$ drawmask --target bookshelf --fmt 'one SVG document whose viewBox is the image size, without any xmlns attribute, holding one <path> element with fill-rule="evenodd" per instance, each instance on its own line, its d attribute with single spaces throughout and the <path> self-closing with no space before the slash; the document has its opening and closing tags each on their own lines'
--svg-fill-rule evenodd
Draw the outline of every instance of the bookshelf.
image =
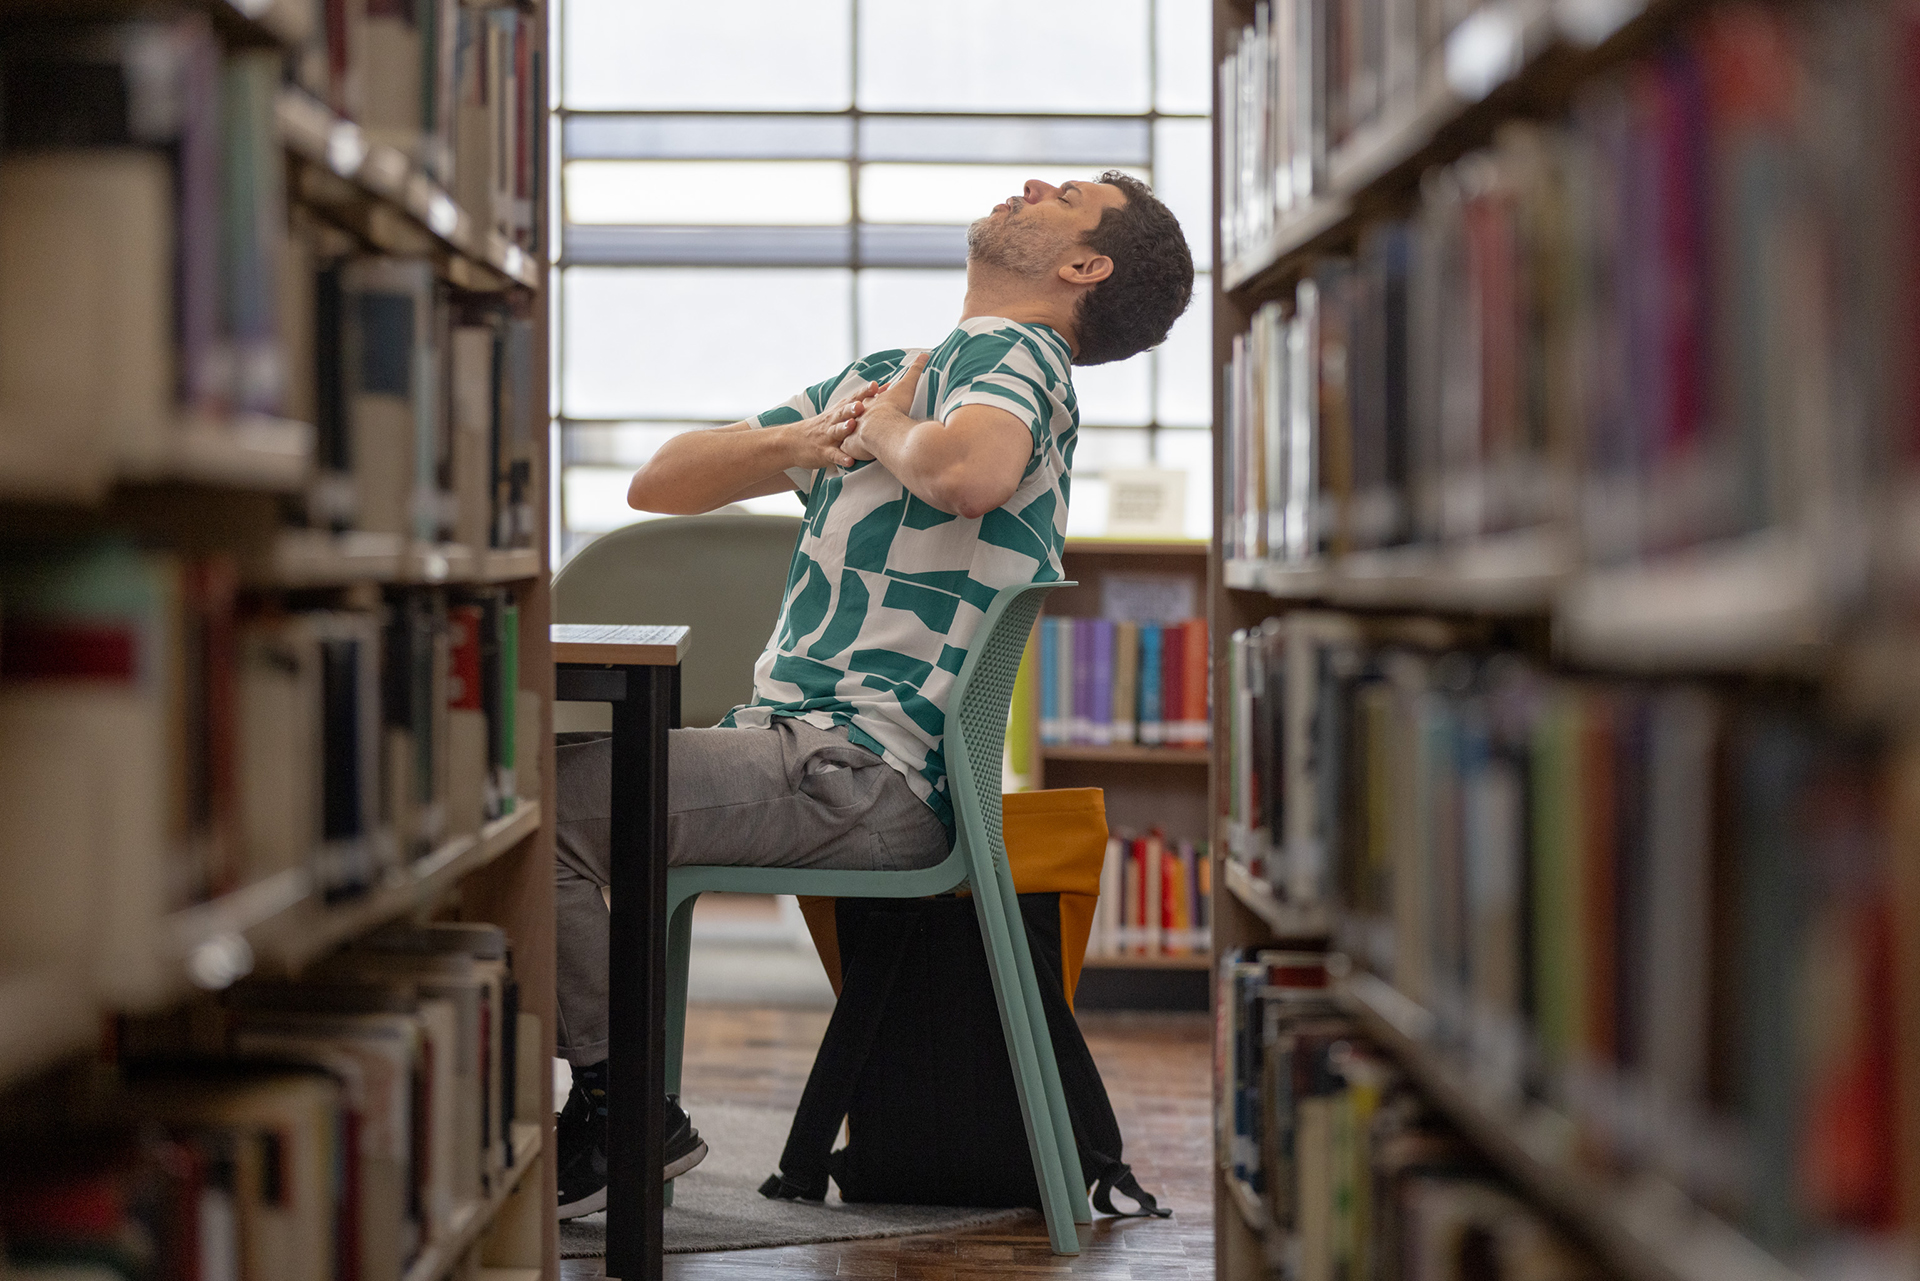
<svg viewBox="0 0 1920 1281">
<path fill-rule="evenodd" d="M 546 504 L 545 23 L 540 6 L 433 3 L 377 13 L 327 0 L 190 0 L 138 7 L 7 0 L 0 52 L 10 111 L 0 135 L 0 500 L 0 780 L 17 795 L 0 838 L 0 1277 L 90 1249 L 88 1227 L 60 1238 L 67 1196 L 118 1204 L 136 1179 L 151 1204 L 226 1205 L 244 1221 L 275 1197 L 273 1221 L 231 1241 L 238 1280 L 557 1278 L 550 1058 L 555 1014 Z M 155 1219 L 156 1267 L 186 1276 L 208 1267 Z M 49 1145 L 66 1154 L 23 1205 L 16 1189 Z M 174 113 L 142 116 L 142 93 L 161 90 Z M 372 65 L 369 52 L 404 46 L 413 56 Z M 96 103 L 72 86 L 121 86 Z M 307 1174 L 352 1165 L 342 1185 Z"/>
<path fill-rule="evenodd" d="M 1420 1214 L 1498 1243 L 1524 1239 L 1629 1281 L 1911 1276 L 1920 1144 L 1909 1008 L 1920 997 L 1915 886 L 1912 453 L 1905 321 L 1874 328 L 1905 288 L 1882 280 L 1912 254 L 1912 156 L 1875 139 L 1920 79 L 1905 56 L 1836 76 L 1818 60 L 1910 29 L 1873 5 L 1733 5 L 1706 0 L 1423 4 L 1215 2 L 1217 196 L 1215 547 L 1208 583 L 1216 718 L 1210 803 L 1222 1069 L 1216 1263 L 1221 1278 L 1338 1275 L 1371 1249 L 1434 1250 L 1439 1236 L 1368 1239 L 1352 1218 L 1313 1218 L 1321 1194 L 1406 1198 L 1351 1214 Z M 1774 344 L 1793 310 L 1759 291 L 1794 256 L 1830 272 L 1832 311 L 1861 319 Z M 1321 1165 L 1322 1104 L 1365 1140 L 1370 1191 Z M 1739 255 L 1730 246 L 1790 205 L 1804 238 L 1782 260 Z M 1765 199 L 1716 166 L 1747 144 L 1781 165 Z M 1838 827 L 1866 839 L 1849 908 L 1837 898 Z M 1718 96 L 1735 66 L 1762 85 L 1764 125 Z M 1785 992 L 1821 973 L 1876 990 L 1829 988 L 1823 1019 Z M 1735 499 L 1716 480 L 1758 474 L 1762 449 L 1796 460 Z M 1871 1117 L 1837 1165 L 1831 1106 Z M 1849 918 L 1850 941 L 1822 951 L 1812 934 Z M 1317 956 L 1325 987 L 1280 974 Z M 1822 1181 L 1845 1169 L 1860 1177 L 1851 1202 Z M 1450 1185 L 1404 1162 L 1417 1143 Z M 1830 1065 L 1886 1063 L 1836 1084 Z M 1305 47 L 1323 55 L 1317 73 L 1295 77 Z M 1462 1267 L 1426 1254 L 1435 1277 Z"/>
<path fill-rule="evenodd" d="M 1027 719 L 1028 785 L 1035 788 L 1099 787 L 1103 789 L 1110 830 L 1130 837 L 1158 829 L 1174 840 L 1198 840 L 1206 834 L 1205 791 L 1210 751 L 1200 745 L 1043 741 L 1041 699 L 1024 700 Z M 1060 590 L 1048 599 L 1047 618 L 1084 620 L 1102 617 L 1107 577 L 1117 576 L 1189 596 L 1194 614 L 1204 609 L 1207 544 L 1196 540 L 1142 540 L 1071 538 L 1062 554 L 1065 577 L 1080 586 Z M 1098 1006 L 1175 1005 L 1197 1007 L 1203 998 L 1203 975 L 1209 964 L 1205 949 L 1138 955 L 1123 951 L 1103 952 L 1096 938 L 1082 975 L 1082 1000 Z M 1029 658 L 1041 661 L 1038 644 Z"/>
</svg>

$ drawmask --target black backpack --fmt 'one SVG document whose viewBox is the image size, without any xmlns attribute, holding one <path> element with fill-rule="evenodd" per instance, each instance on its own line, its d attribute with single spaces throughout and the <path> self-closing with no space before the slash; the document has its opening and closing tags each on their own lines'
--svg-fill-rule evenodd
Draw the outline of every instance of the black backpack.
<svg viewBox="0 0 1920 1281">
<path fill-rule="evenodd" d="M 841 899 L 834 905 L 843 985 L 775 1174 L 759 1190 L 769 1198 L 823 1200 L 830 1175 L 846 1202 L 1038 1208 L 1041 1203 L 980 931 L 971 899 L 947 896 L 916 900 Z M 1060 975 L 1060 913 L 1057 893 L 1032 893 L 1019 896 L 1083 1174 L 1092 1182 L 1091 1202 L 1102 1214 L 1169 1217 L 1121 1159 L 1122 1138 L 1103 1083 L 1066 999 Z M 1139 1209 L 1123 1214 L 1111 1205 L 1114 1189 L 1137 1202 Z M 844 1117 L 851 1135 L 847 1147 L 830 1151 Z"/>
</svg>

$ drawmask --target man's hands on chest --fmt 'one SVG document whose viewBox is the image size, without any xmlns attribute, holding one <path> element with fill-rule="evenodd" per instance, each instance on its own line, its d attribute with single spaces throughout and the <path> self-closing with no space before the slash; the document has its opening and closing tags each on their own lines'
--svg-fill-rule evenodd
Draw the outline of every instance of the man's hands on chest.
<svg viewBox="0 0 1920 1281">
<path fill-rule="evenodd" d="M 972 520 L 1005 504 L 1018 489 L 1033 447 L 1030 431 L 1014 414 L 985 405 L 963 405 L 944 420 L 916 419 L 911 406 L 929 357 L 921 352 L 884 391 L 859 404 L 852 430 L 838 447 L 855 460 L 877 460 L 913 494 L 937 509 Z"/>
<path fill-rule="evenodd" d="M 784 434 L 793 454 L 790 466 L 811 470 L 833 467 L 848 467 L 872 455 L 853 451 L 847 443 L 858 427 L 857 417 L 880 388 L 880 384 L 868 382 L 836 400 L 822 413 L 775 430 Z"/>
<path fill-rule="evenodd" d="M 675 514 L 702 513 L 731 502 L 793 489 L 789 471 L 846 468 L 874 459 L 913 494 L 938 510 L 973 519 L 1005 504 L 1020 487 L 1033 446 L 1028 426 L 1010 413 L 985 404 L 962 405 L 943 421 L 916 419 L 910 410 L 928 358 L 922 353 L 887 388 L 868 381 L 851 389 L 819 414 L 777 427 L 757 428 L 747 422 L 674 436 L 634 475 L 627 492 L 630 505 L 639 510 Z"/>
</svg>

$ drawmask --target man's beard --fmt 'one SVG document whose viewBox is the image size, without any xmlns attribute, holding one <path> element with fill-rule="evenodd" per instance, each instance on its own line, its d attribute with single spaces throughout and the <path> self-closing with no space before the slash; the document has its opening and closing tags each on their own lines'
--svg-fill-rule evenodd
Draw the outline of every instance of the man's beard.
<svg viewBox="0 0 1920 1281">
<path fill-rule="evenodd" d="M 1035 228 L 1016 226 L 1014 215 L 1010 212 L 1001 224 L 995 226 L 990 215 L 977 220 L 967 228 L 968 261 L 997 268 L 1026 278 L 1039 278 L 1050 274 L 1062 247 Z"/>
</svg>

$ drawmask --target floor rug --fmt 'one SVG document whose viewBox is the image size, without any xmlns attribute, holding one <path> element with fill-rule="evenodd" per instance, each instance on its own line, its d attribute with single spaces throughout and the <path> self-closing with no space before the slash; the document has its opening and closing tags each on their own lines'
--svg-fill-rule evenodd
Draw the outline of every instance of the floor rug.
<svg viewBox="0 0 1920 1281">
<path fill-rule="evenodd" d="M 834 1191 L 823 1204 L 770 1200 L 759 1195 L 757 1188 L 776 1168 L 793 1117 L 781 1109 L 690 1100 L 685 1104 L 711 1150 L 701 1165 L 675 1182 L 675 1201 L 665 1212 L 665 1252 L 682 1253 L 793 1245 L 946 1231 L 1016 1219 L 1036 1212 L 1020 1210 L 843 1204 Z M 605 1213 L 559 1223 L 560 1254 L 564 1258 L 602 1257 L 605 1251 Z"/>
</svg>

